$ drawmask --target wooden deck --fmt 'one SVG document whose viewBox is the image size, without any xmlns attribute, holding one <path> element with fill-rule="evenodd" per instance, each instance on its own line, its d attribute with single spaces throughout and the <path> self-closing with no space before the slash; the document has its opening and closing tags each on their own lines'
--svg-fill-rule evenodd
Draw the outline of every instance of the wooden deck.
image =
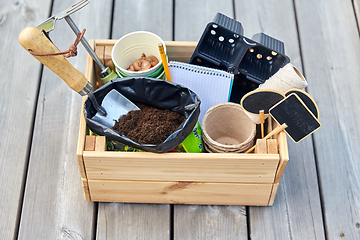
<svg viewBox="0 0 360 240">
<path fill-rule="evenodd" d="M 360 0 L 206 0 L 177 0 L 139 1 L 111 0 L 94 1 L 72 16 L 78 27 L 87 29 L 85 37 L 89 39 L 117 39 L 127 33 L 137 30 L 147 30 L 156 33 L 165 40 L 188 41 L 198 41 L 207 23 L 211 21 L 218 11 L 242 22 L 247 38 L 261 31 L 284 42 L 287 54 L 295 66 L 303 72 L 309 84 L 307 90 L 318 103 L 322 128 L 311 136 L 297 144 L 289 141 L 290 160 L 281 181 L 274 205 L 269 207 L 102 203 L 88 202 L 84 200 L 80 176 L 76 159 L 76 147 L 82 98 L 48 69 L 43 67 L 19 45 L 17 38 L 21 30 L 27 26 L 36 26 L 54 13 L 61 12 L 77 0 L 47 0 L 25 1 L 2 0 L 0 4 L 1 60 L 0 68 L 2 87 L 0 91 L 0 131 L 2 139 L 0 143 L 0 239 L 222 239 L 360 239 L 360 160 L 360 129 L 357 121 L 360 117 L 359 93 L 360 85 L 360 43 L 359 38 Z M 64 20 L 60 20 L 50 36 L 60 50 L 65 50 L 75 40 L 75 36 Z M 81 72 L 85 72 L 86 50 L 79 44 L 79 55 L 69 61 Z"/>
</svg>

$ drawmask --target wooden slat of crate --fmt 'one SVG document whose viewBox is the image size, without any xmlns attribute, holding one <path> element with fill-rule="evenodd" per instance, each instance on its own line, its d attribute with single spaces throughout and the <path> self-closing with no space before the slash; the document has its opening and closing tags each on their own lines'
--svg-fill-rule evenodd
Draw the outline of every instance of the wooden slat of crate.
<svg viewBox="0 0 360 240">
<path fill-rule="evenodd" d="M 273 183 L 279 161 L 279 154 L 264 154 L 260 155 L 254 154 L 227 154 L 217 153 L 209 154 L 205 153 L 201 154 L 197 153 L 166 153 L 160 154 L 144 152 L 132 153 L 134 152 L 108 152 L 84 151 L 83 155 L 88 179 L 121 180 L 165 181 L 186 181 L 209 182 L 231 182 L 254 183 Z"/>
<path fill-rule="evenodd" d="M 266 140 L 267 144 L 267 153 L 269 154 L 273 154 L 278 153 L 278 140 L 276 139 L 268 139 Z M 273 205 L 276 195 L 278 189 L 279 183 L 274 183 L 272 187 L 272 188 L 269 200 L 268 205 Z M 280 166 L 280 163 L 279 164 Z M 279 167 L 278 168 L 279 170 Z"/>
<path fill-rule="evenodd" d="M 269 201 L 267 205 L 271 206 L 274 203 L 276 196 L 279 185 L 279 183 L 274 183 L 272 187 L 272 188 Z"/>
<path fill-rule="evenodd" d="M 191 56 L 195 49 L 197 44 L 196 42 L 176 41 L 165 41 L 167 54 L 169 58 L 169 60 L 176 61 L 185 62 L 189 62 Z"/>
<path fill-rule="evenodd" d="M 114 63 L 113 63 L 111 55 L 113 46 L 105 46 L 103 59 L 104 63 L 104 65 L 110 67 L 111 69 L 115 69 Z"/>
<path fill-rule="evenodd" d="M 282 175 L 289 160 L 289 156 L 287 144 L 287 136 L 285 132 L 283 131 L 277 135 L 277 137 L 279 148 L 279 152 L 280 160 L 276 175 L 274 183 L 279 183 L 281 179 Z"/>
<path fill-rule="evenodd" d="M 86 126 L 86 122 L 84 114 L 80 114 L 80 120 L 78 136 L 78 140 L 76 153 L 78 166 L 81 178 L 83 179 L 87 179 L 85 165 L 84 167 L 83 152 L 85 148 Z M 87 62 L 86 66 L 85 75 L 89 82 L 94 83 L 95 83 L 94 64 L 91 64 L 93 60 L 92 59 L 90 55 L 88 53 L 87 58 Z M 89 43 L 90 47 L 95 48 L 95 41 L 90 39 Z M 88 96 L 84 96 L 82 100 L 82 113 L 83 111 L 83 107 L 85 102 Z M 83 188 L 86 189 L 87 187 L 83 185 Z M 86 197 L 86 193 L 85 191 L 85 195 Z"/>
<path fill-rule="evenodd" d="M 92 201 L 106 201 L 111 202 L 115 201 L 126 202 L 153 203 L 195 204 L 230 205 L 267 205 L 272 188 L 272 184 L 250 184 L 228 183 L 210 183 L 188 182 L 163 182 L 141 181 L 114 181 L 88 180 Z"/>
</svg>

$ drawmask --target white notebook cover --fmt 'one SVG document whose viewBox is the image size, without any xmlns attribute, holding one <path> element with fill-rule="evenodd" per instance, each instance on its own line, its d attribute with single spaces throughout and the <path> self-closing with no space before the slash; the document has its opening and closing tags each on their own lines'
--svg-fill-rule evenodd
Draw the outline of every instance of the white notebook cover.
<svg viewBox="0 0 360 240">
<path fill-rule="evenodd" d="M 219 103 L 228 102 L 230 97 L 231 91 L 234 75 L 225 71 L 189 64 L 180 62 L 170 61 L 169 64 L 169 68 L 172 81 L 188 88 L 197 94 L 201 101 L 200 108 L 200 113 L 198 121 L 201 124 L 203 117 L 208 109 L 212 106 Z"/>
</svg>

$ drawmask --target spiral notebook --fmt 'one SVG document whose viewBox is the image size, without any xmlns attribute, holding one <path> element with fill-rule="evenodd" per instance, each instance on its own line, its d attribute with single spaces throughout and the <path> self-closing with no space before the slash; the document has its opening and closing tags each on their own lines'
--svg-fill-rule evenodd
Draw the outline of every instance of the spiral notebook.
<svg viewBox="0 0 360 240">
<path fill-rule="evenodd" d="M 180 62 L 170 61 L 169 64 L 169 68 L 172 81 L 179 84 L 184 86 L 190 89 L 197 94 L 201 101 L 200 108 L 200 113 L 198 121 L 201 125 L 202 119 L 206 112 L 210 107 L 219 103 L 228 102 L 230 98 L 234 75 L 230 73 L 221 70 L 199 66 Z"/>
</svg>

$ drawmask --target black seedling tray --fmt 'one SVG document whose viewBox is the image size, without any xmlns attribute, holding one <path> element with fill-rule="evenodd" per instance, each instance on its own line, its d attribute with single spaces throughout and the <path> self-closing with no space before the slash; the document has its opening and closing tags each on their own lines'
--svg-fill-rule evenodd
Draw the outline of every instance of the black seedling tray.
<svg viewBox="0 0 360 240">
<path fill-rule="evenodd" d="M 243 36 L 243 28 L 241 23 L 218 12 L 212 22 L 208 23 L 196 48 L 189 62 L 191 64 L 199 65 L 224 70 L 235 74 L 230 101 L 238 103 L 242 97 L 246 93 L 255 89 L 261 84 L 289 62 L 291 61 L 285 54 L 284 43 L 263 33 L 256 34 L 250 39 Z"/>
</svg>

